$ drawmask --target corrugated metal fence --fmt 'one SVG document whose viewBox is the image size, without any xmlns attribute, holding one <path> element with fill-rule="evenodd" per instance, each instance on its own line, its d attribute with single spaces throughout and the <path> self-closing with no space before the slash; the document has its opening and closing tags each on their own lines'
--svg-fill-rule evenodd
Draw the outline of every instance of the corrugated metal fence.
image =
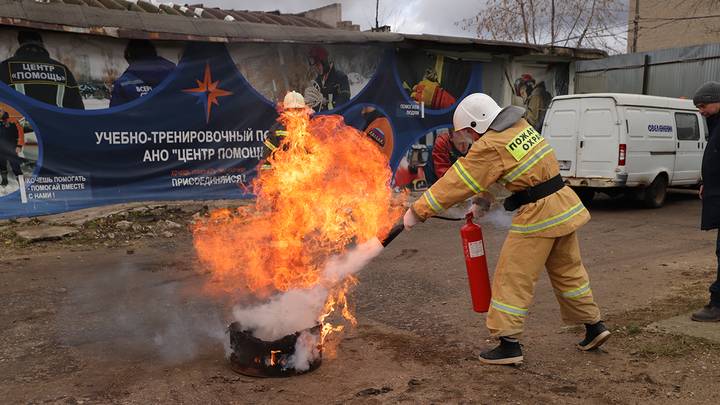
<svg viewBox="0 0 720 405">
<path fill-rule="evenodd" d="M 692 97 L 696 89 L 709 80 L 720 81 L 720 44 L 706 45 L 613 56 L 603 59 L 576 62 L 575 93 L 610 92 L 644 94 L 672 97 Z"/>
</svg>

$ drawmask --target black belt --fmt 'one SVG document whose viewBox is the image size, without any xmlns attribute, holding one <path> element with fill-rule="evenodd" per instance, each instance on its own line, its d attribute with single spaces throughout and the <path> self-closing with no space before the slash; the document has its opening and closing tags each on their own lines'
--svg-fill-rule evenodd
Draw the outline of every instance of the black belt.
<svg viewBox="0 0 720 405">
<path fill-rule="evenodd" d="M 524 190 L 514 193 L 504 201 L 504 208 L 509 211 L 513 211 L 524 205 L 531 203 L 548 196 L 562 189 L 565 185 L 563 181 L 562 177 L 560 174 L 544 182 L 528 188 Z"/>
</svg>

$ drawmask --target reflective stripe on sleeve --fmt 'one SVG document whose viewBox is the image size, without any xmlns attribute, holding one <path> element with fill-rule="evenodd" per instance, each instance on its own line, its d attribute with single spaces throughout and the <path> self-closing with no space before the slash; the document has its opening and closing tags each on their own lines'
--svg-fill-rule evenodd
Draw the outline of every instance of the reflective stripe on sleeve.
<svg viewBox="0 0 720 405">
<path fill-rule="evenodd" d="M 510 228 L 510 232 L 519 233 L 523 234 L 536 232 L 550 228 L 561 224 L 567 221 L 584 210 L 585 208 L 582 203 L 578 203 L 578 204 L 559 214 L 539 222 L 532 224 L 522 225 L 512 224 Z"/>
<path fill-rule="evenodd" d="M 505 175 L 499 182 L 504 185 L 512 182 L 525 173 L 533 167 L 546 156 L 550 153 L 553 152 L 553 148 L 548 144 L 537 151 L 527 160 Z"/>
<path fill-rule="evenodd" d="M 266 147 L 272 151 L 273 151 L 278 148 L 270 142 L 271 141 L 266 140 L 262 143 L 264 143 Z"/>
<path fill-rule="evenodd" d="M 486 191 L 470 174 L 464 167 L 460 161 L 456 161 L 452 166 L 455 171 L 465 184 L 471 190 L 475 193 L 479 193 L 485 191 Z"/>
<path fill-rule="evenodd" d="M 425 199 L 433 210 L 437 213 L 444 211 L 444 208 L 439 204 L 434 196 L 431 191 L 432 190 L 427 190 L 423 195 Z"/>
<path fill-rule="evenodd" d="M 569 291 L 561 292 L 561 294 L 564 298 L 568 298 L 573 299 L 580 298 L 584 296 L 589 294 L 591 292 L 591 288 L 590 287 L 589 282 L 584 283 L 581 287 Z"/>
<path fill-rule="evenodd" d="M 289 131 L 283 130 L 276 130 L 275 133 L 276 136 L 280 137 L 287 136 L 288 132 Z"/>
<path fill-rule="evenodd" d="M 56 105 L 61 108 L 64 107 L 64 101 L 65 89 L 66 91 L 65 85 L 59 85 L 57 86 L 56 97 Z"/>
<path fill-rule="evenodd" d="M 491 299 L 491 306 L 497 310 L 511 315 L 523 317 L 527 316 L 528 312 L 528 309 L 518 307 L 503 303 L 494 299 Z"/>
</svg>

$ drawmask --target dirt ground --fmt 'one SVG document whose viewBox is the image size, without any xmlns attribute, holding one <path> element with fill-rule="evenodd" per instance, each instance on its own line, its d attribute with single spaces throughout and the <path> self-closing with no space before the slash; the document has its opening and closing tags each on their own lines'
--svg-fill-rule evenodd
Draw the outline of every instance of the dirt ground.
<svg viewBox="0 0 720 405">
<path fill-rule="evenodd" d="M 714 233 L 698 231 L 700 202 L 691 194 L 671 194 L 665 207 L 651 211 L 621 200 L 596 201 L 591 207 L 593 220 L 580 231 L 581 246 L 595 296 L 614 335 L 602 350 L 585 354 L 574 348 L 582 330 L 563 325 L 546 275 L 540 278 L 524 336 L 525 363 L 519 367 L 485 366 L 476 359 L 480 351 L 492 345 L 484 325 L 484 315 L 472 312 L 459 237 L 460 222 L 431 220 L 400 236 L 359 275 L 360 283 L 352 294 L 360 324 L 343 335 L 334 358 L 325 358 L 321 367 L 312 373 L 285 379 L 256 379 L 231 372 L 226 357 L 228 312 L 225 304 L 205 297 L 200 291 L 207 276 L 198 270 L 187 225 L 204 207 L 182 204 L 142 207 L 87 221 L 79 214 L 0 224 L 0 390 L 3 403 L 118 404 L 184 403 L 189 404 L 303 403 L 451 403 L 509 404 L 562 403 L 576 404 L 717 403 L 717 389 L 720 378 L 720 346 L 710 341 L 654 331 L 646 325 L 691 311 L 706 303 L 708 286 L 715 271 Z M 17 237 L 16 231 L 49 222 L 74 224 L 80 232 L 60 240 L 30 243 Z M 484 228 L 490 267 L 494 267 L 506 230 L 489 222 Z M 133 224 L 120 229 L 116 223 L 122 219 Z"/>
</svg>

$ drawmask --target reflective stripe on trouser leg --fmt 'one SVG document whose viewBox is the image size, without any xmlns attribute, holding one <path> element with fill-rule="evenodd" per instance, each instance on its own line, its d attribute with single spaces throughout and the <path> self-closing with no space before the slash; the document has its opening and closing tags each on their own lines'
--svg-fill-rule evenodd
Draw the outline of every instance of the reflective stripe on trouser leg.
<svg viewBox="0 0 720 405">
<path fill-rule="evenodd" d="M 563 320 L 567 323 L 573 324 L 586 323 L 594 323 L 600 320 L 600 311 L 593 298 L 589 277 L 582 263 L 577 236 L 574 232 L 568 235 L 557 238 L 546 262 L 549 277 L 555 291 L 560 307 Z"/>
<path fill-rule="evenodd" d="M 507 236 L 502 248 L 493 280 L 492 291 L 492 299 L 486 322 L 488 329 L 493 336 L 512 336 L 519 335 L 522 331 L 528 308 L 532 301 L 535 283 L 544 267 L 546 259 L 552 248 L 555 239 L 549 238 L 527 237 L 512 233 Z"/>
</svg>

